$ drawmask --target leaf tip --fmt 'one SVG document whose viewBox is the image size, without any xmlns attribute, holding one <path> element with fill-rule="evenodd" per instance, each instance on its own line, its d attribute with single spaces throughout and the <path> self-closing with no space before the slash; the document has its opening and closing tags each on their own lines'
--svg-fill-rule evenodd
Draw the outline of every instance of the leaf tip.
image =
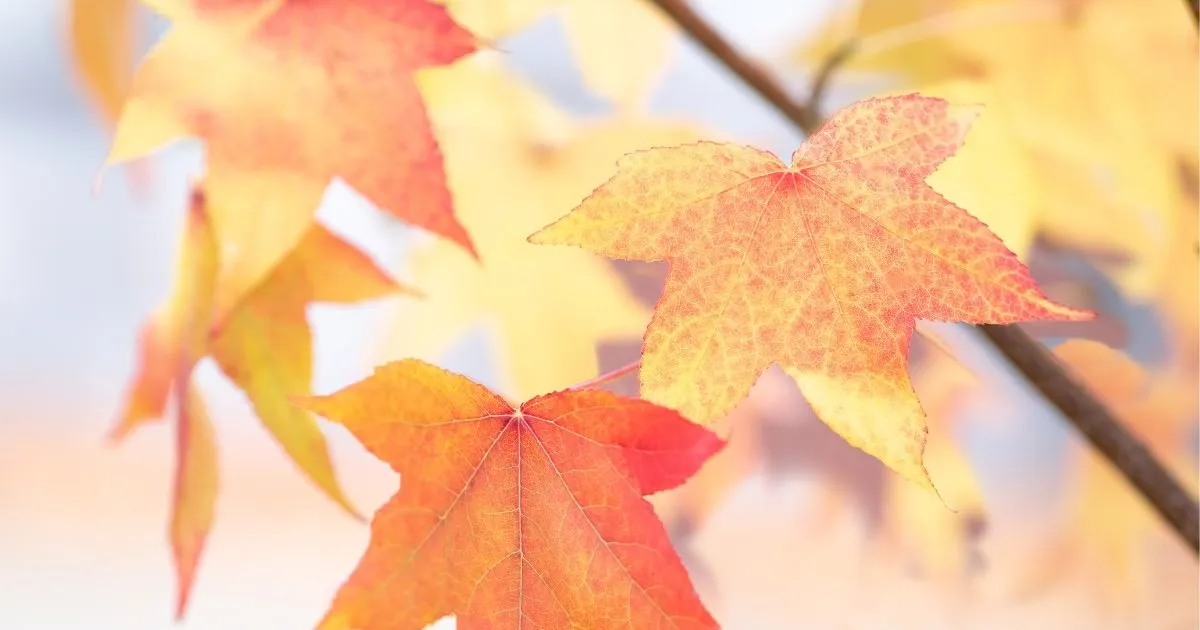
<svg viewBox="0 0 1200 630">
<path fill-rule="evenodd" d="M 109 448 L 114 448 L 120 445 L 129 434 L 129 430 L 125 422 L 120 422 L 105 433 L 102 439 L 105 446 Z"/>
<path fill-rule="evenodd" d="M 543 244 L 550 244 L 546 237 L 546 233 L 554 224 L 542 228 L 537 231 L 532 233 L 525 238 L 527 243 L 540 245 Z"/>
<path fill-rule="evenodd" d="M 173 541 L 177 580 L 176 595 L 176 604 L 173 613 L 174 621 L 178 623 L 184 619 L 189 604 L 198 564 L 205 545 L 205 536 L 201 535 L 193 541 L 191 546 L 184 546 L 182 542 L 178 540 Z"/>
<path fill-rule="evenodd" d="M 576 243 L 563 239 L 560 232 L 564 223 L 573 218 L 568 214 L 543 227 L 525 238 L 527 243 L 537 245 L 575 245 Z"/>
</svg>

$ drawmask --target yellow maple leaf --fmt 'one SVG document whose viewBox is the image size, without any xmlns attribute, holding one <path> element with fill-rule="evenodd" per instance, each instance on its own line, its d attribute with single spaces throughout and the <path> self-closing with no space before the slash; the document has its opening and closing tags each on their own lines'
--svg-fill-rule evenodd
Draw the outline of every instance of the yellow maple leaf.
<svg viewBox="0 0 1200 630">
<path fill-rule="evenodd" d="M 1043 228 L 1050 234 L 1077 241 L 1076 230 L 1085 225 L 1104 225 L 1096 220 L 1095 207 L 1105 202 L 1118 204 L 1124 224 L 1119 232 L 1109 224 L 1107 232 L 1093 236 L 1104 241 L 1091 243 L 1119 248 L 1133 256 L 1134 265 L 1117 275 L 1123 289 L 1133 298 L 1148 298 L 1162 280 L 1162 253 L 1175 223 L 1180 192 L 1175 178 L 1173 150 L 1147 131 L 1143 122 L 1152 116 L 1139 76 L 1152 64 L 1148 56 L 1139 64 L 1117 53 L 1115 43 L 1124 38 L 1128 30 L 1143 22 L 1142 10 L 1125 3 L 1094 2 L 1075 13 L 1066 10 L 1059 19 L 1026 24 L 1012 30 L 1013 36 L 1007 45 L 977 45 L 975 50 L 985 63 L 989 80 L 1009 112 L 1016 138 L 1058 162 L 1057 168 L 1046 176 L 1056 179 L 1072 178 L 1095 192 L 1089 206 L 1076 193 L 1045 209 Z M 957 45 L 967 46 L 970 36 L 963 36 Z"/>
<path fill-rule="evenodd" d="M 840 6 L 818 31 L 793 49 L 789 57 L 801 66 L 813 68 L 826 63 L 846 45 L 853 44 L 854 52 L 837 66 L 852 78 L 864 73 L 894 76 L 907 83 L 920 84 L 976 74 L 980 66 L 967 50 L 956 49 L 946 35 L 953 33 L 968 37 L 990 36 L 998 29 L 1043 18 L 1066 0 L 860 0 Z"/>
<path fill-rule="evenodd" d="M 1177 3 L 1134 0 L 918 0 L 911 2 L 862 1 L 855 12 L 839 13 L 814 44 L 798 53 L 807 64 L 819 63 L 852 38 L 859 45 L 842 67 L 888 73 L 923 92 L 937 95 L 937 86 L 964 80 L 987 84 L 989 110 L 1003 109 L 1008 141 L 993 146 L 1003 151 L 1004 173 L 1022 150 L 1032 172 L 1020 175 L 1031 187 L 1000 188 L 1001 194 L 979 194 L 976 205 L 982 221 L 993 217 L 1038 218 L 1038 228 L 1058 242 L 1126 254 L 1130 262 L 1105 270 L 1135 299 L 1149 299 L 1164 282 L 1166 241 L 1177 228 L 1180 191 L 1174 180 L 1173 160 L 1196 154 L 1198 75 L 1195 34 Z M 1020 190 L 1032 192 L 1021 201 L 1035 204 L 992 213 L 988 207 Z M 958 195 L 979 191 L 978 183 L 998 180 L 1000 173 L 987 173 L 959 187 Z"/>
<path fill-rule="evenodd" d="M 925 464 L 945 503 L 919 487 L 894 477 L 886 477 L 885 541 L 895 545 L 898 552 L 917 561 L 922 572 L 934 578 L 959 581 L 971 570 L 975 543 L 985 515 L 982 493 L 971 463 L 953 439 L 955 416 L 961 396 L 970 388 L 978 385 L 976 378 L 949 353 L 935 344 L 930 344 L 935 349 L 913 367 L 912 382 L 926 409 L 930 429 L 924 455 Z"/>
<path fill-rule="evenodd" d="M 260 421 L 306 477 L 348 513 L 358 516 L 337 481 L 324 437 L 314 417 L 290 402 L 290 397 L 309 393 L 312 376 L 312 333 L 307 321 L 307 307 L 314 302 L 352 303 L 403 291 L 364 254 L 320 224 L 313 224 L 295 249 L 222 322 L 212 321 L 219 255 L 204 184 L 198 182 L 192 192 L 176 272 L 176 281 L 168 300 L 142 328 L 136 369 L 128 386 L 120 416 L 109 437 L 118 442 L 138 428 L 168 417 L 167 401 L 174 395 L 176 406 L 177 454 L 171 537 L 178 578 L 176 615 L 182 617 L 213 514 L 217 482 L 216 447 L 205 407 L 193 387 L 193 367 L 206 356 L 211 356 L 225 375 L 246 394 Z"/>
<path fill-rule="evenodd" d="M 69 34 L 72 59 L 86 89 L 107 122 L 116 121 L 127 92 L 134 62 L 133 48 L 134 0 L 73 0 L 69 5 Z"/>
<path fill-rule="evenodd" d="M 554 10 L 560 14 L 566 34 L 586 87 L 624 111 L 636 111 L 644 108 L 651 89 L 660 79 L 670 59 L 673 24 L 648 0 L 441 0 L 458 22 L 480 36 L 493 38 L 511 34 Z"/>
<path fill-rule="evenodd" d="M 642 121 L 614 121 L 577 125 L 537 93 L 503 71 L 496 59 L 484 56 L 421 76 L 421 83 L 444 155 L 459 217 L 474 236 L 481 263 L 438 241 L 418 246 L 409 257 L 412 277 L 430 293 L 426 299 L 400 307 L 395 332 L 384 351 L 390 356 L 435 357 L 473 324 L 490 324 L 497 335 L 502 373 L 510 376 L 514 397 L 555 390 L 596 375 L 597 367 L 595 344 L 602 339 L 640 337 L 649 317 L 603 260 L 587 252 L 541 248 L 526 242 L 523 236 L 547 223 L 602 182 L 620 155 L 637 148 L 690 141 L 697 134 L 685 126 Z"/>
<path fill-rule="evenodd" d="M 943 81 L 917 88 L 921 94 L 938 97 L 961 105 L 980 104 L 985 106 L 963 146 L 926 180 L 928 184 L 958 206 L 965 209 L 985 224 L 1022 260 L 1026 260 L 1038 226 L 1038 219 L 1035 210 L 1039 200 L 1039 182 L 1027 149 L 1012 137 L 1010 116 L 1003 101 L 996 98 L 994 89 L 986 82 L 964 78 Z"/>
</svg>

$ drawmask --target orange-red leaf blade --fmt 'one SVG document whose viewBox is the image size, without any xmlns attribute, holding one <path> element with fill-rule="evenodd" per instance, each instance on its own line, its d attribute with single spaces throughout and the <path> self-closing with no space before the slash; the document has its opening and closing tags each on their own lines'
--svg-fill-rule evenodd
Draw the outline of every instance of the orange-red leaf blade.
<svg viewBox="0 0 1200 630">
<path fill-rule="evenodd" d="M 456 615 L 458 628 L 583 627 L 599 629 L 637 627 L 716 628 L 715 623 L 697 598 L 660 522 L 642 495 L 678 485 L 723 445 L 713 434 L 665 408 L 599 391 L 569 391 L 537 397 L 515 410 L 498 396 L 467 379 L 414 359 L 379 367 L 374 375 L 334 394 L 302 400 L 303 406 L 345 426 L 372 452 L 402 475 L 402 489 L 374 516 L 370 545 L 356 569 L 340 590 L 320 627 L 324 630 L 417 630 L 447 615 Z"/>
</svg>

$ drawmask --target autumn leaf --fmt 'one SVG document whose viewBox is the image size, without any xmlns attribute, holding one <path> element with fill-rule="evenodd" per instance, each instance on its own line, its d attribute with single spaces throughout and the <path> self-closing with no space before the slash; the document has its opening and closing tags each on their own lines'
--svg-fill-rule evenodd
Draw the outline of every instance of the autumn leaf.
<svg viewBox="0 0 1200 630">
<path fill-rule="evenodd" d="M 846 46 L 853 44 L 856 49 L 838 65 L 852 77 L 861 72 L 900 76 L 908 82 L 920 83 L 937 82 L 970 74 L 978 67 L 969 56 L 952 50 L 943 36 L 947 32 L 965 32 L 977 36 L 980 27 L 994 25 L 997 21 L 1020 20 L 1024 15 L 1035 12 L 1038 4 L 1048 4 L 1059 0 L 1034 0 L 1030 2 L 1013 2 L 1008 0 L 913 0 L 902 2 L 891 0 L 858 0 L 840 4 L 818 31 L 793 49 L 789 57 L 801 65 L 816 69 Z"/>
<path fill-rule="evenodd" d="M 1196 490 L 1195 462 L 1188 453 L 1196 410 L 1195 383 L 1191 378 L 1180 379 L 1168 374 L 1150 374 L 1140 365 L 1122 353 L 1097 342 L 1085 340 L 1070 340 L 1054 348 L 1054 354 L 1092 391 L 1111 409 L 1146 447 L 1169 466 L 1194 497 Z M 1082 453 L 1074 476 L 1074 520 L 1069 537 L 1088 559 L 1099 562 L 1099 575 L 1105 578 L 1106 601 L 1120 605 L 1143 603 L 1147 597 L 1149 558 L 1139 548 L 1150 534 L 1163 530 L 1159 519 L 1144 498 L 1131 489 L 1112 464 L 1091 452 Z"/>
<path fill-rule="evenodd" d="M 68 6 L 68 31 L 69 53 L 77 74 L 89 97 L 105 122 L 111 124 L 116 121 L 126 96 L 134 63 L 135 33 L 137 24 L 135 0 L 71 0 Z M 152 174 L 144 160 L 133 164 L 129 174 L 131 183 L 138 192 L 144 191 Z"/>
<path fill-rule="evenodd" d="M 921 86 L 918 91 L 923 95 L 941 98 L 958 105 L 983 105 L 985 113 L 972 126 L 968 141 L 927 179 L 927 183 L 935 190 L 985 224 L 1021 261 L 1026 261 L 1039 226 L 1038 208 L 1043 200 L 1041 184 L 1032 155 L 1024 145 L 1013 138 L 1010 118 L 1003 100 L 996 98 L 995 91 L 987 82 L 965 79 L 953 79 Z"/>
<path fill-rule="evenodd" d="M 170 541 L 178 578 L 175 613 L 176 619 L 181 619 L 186 610 L 199 561 L 214 519 L 215 505 L 218 489 L 218 467 L 215 434 L 205 405 L 194 383 L 188 382 L 176 422 L 177 456 L 170 528 Z"/>
<path fill-rule="evenodd" d="M 133 46 L 134 0 L 73 0 L 69 5 L 69 39 L 73 62 L 85 87 L 106 121 L 115 121 L 125 99 L 134 58 Z"/>
<path fill-rule="evenodd" d="M 1080 194 L 1066 195 L 1044 213 L 1044 228 L 1048 233 L 1078 242 L 1078 231 L 1109 222 L 1095 220 L 1094 208 L 1101 203 L 1116 204 L 1126 219 L 1124 228 L 1096 234 L 1090 244 L 1118 248 L 1135 256 L 1137 265 L 1116 275 L 1129 296 L 1145 299 L 1162 281 L 1162 252 L 1175 223 L 1174 212 L 1179 206 L 1180 194 L 1172 167 L 1175 156 L 1151 134 L 1147 134 L 1142 122 L 1152 116 L 1139 76 L 1157 63 L 1147 56 L 1135 64 L 1113 47 L 1141 22 L 1144 8 L 1130 8 L 1120 20 L 1103 20 L 1105 1 L 1088 5 L 1078 19 L 1065 18 L 1024 27 L 1015 32 L 1021 43 L 987 49 L 989 80 L 1009 112 L 1014 137 L 1059 162 L 1052 176 L 1061 181 L 1070 177 L 1081 183 L 1074 190 L 1092 190 L 1092 204 Z"/>
<path fill-rule="evenodd" d="M 505 390 L 520 399 L 593 377 L 597 372 L 596 343 L 604 339 L 640 339 L 650 312 L 638 304 L 603 260 L 588 252 L 550 249 L 527 244 L 525 236 L 559 216 L 562 207 L 576 202 L 601 183 L 617 157 L 640 146 L 675 144 L 699 137 L 686 126 L 635 120 L 577 123 L 540 94 L 503 70 L 498 60 L 483 53 L 470 60 L 423 76 L 421 83 L 446 160 L 448 179 L 460 218 L 474 236 L 482 266 L 443 240 L 419 245 L 404 253 L 410 275 L 418 286 L 453 287 L 397 307 L 397 315 L 384 351 L 385 357 L 435 359 L 472 326 L 484 324 L 494 331 L 499 371 L 512 386 Z"/>
<path fill-rule="evenodd" d="M 1044 297 L 1023 266 L 985 226 L 932 190 L 923 181 L 960 146 L 975 108 L 953 108 L 941 99 L 912 96 L 864 100 L 839 111 L 794 153 L 790 167 L 771 154 L 748 147 L 708 142 L 632 153 L 619 161 L 617 174 L 565 217 L 530 237 L 531 242 L 577 245 L 608 256 L 636 260 L 666 260 L 671 264 L 666 286 L 644 338 L 644 357 L 640 377 L 643 397 L 706 423 L 730 411 L 767 367 L 777 362 L 799 385 L 819 417 L 851 443 L 920 485 L 930 485 L 921 457 L 926 432 L 924 414 L 910 384 L 904 361 L 916 318 L 975 323 L 1087 319 L 1090 314 L 1054 304 Z"/>
<path fill-rule="evenodd" d="M 965 394 L 978 385 L 973 375 L 950 354 L 937 349 L 922 358 L 912 369 L 912 380 L 927 412 L 930 430 L 923 460 L 945 504 L 918 487 L 893 477 L 887 480 L 884 539 L 891 542 L 928 577 L 960 583 L 977 569 L 978 552 L 977 544 L 985 522 L 985 508 L 979 482 L 970 461 L 954 440 L 960 403 Z"/>
<path fill-rule="evenodd" d="M 109 436 L 115 440 L 121 440 L 140 425 L 162 418 L 173 385 L 191 373 L 193 365 L 206 355 L 216 271 L 218 266 L 212 230 L 202 185 L 195 185 L 189 201 L 172 290 L 164 306 L 157 310 L 141 329 L 138 342 L 139 354 L 136 371 L 127 391 L 119 422 Z"/>
<path fill-rule="evenodd" d="M 373 203 L 398 218 L 471 248 L 469 237 L 453 215 L 440 156 L 412 75 L 420 68 L 449 64 L 475 49 L 475 38 L 452 21 L 444 9 L 425 0 L 378 0 L 283 2 L 156 0 L 153 4 L 174 21 L 172 29 L 145 58 L 135 74 L 109 157 L 111 163 L 142 155 L 183 137 L 194 136 L 205 142 L 208 169 L 206 193 L 213 205 L 212 219 L 219 246 L 221 265 L 215 308 L 222 318 L 292 250 L 307 231 L 330 179 L 340 177 Z"/>
<path fill-rule="evenodd" d="M 1155 294 L 1165 281 L 1167 240 L 1180 226 L 1175 210 L 1181 201 L 1171 167 L 1177 156 L 1196 156 L 1199 121 L 1195 115 L 1200 85 L 1195 30 L 1180 3 L 1133 0 L 921 0 L 901 3 L 861 0 L 856 17 L 844 12 L 822 28 L 816 42 L 800 55 L 810 65 L 824 61 L 843 41 L 854 40 L 858 47 L 840 68 L 881 71 L 900 79 L 905 88 L 941 97 L 927 87 L 950 80 L 987 84 L 989 108 L 1001 110 L 1008 148 L 997 154 L 998 177 L 1009 177 L 1015 151 L 1023 152 L 1033 174 L 1033 188 L 1021 193 L 1032 206 L 1016 206 L 1013 215 L 1037 219 L 1037 228 L 1056 241 L 1084 249 L 1121 251 L 1132 258 L 1127 265 L 1103 267 L 1133 299 L 1145 300 Z M 1000 217 L 987 206 L 979 203 L 979 214 Z M 1027 190 L 1024 186 L 1009 188 L 1010 194 Z"/>
<path fill-rule="evenodd" d="M 674 29 L 672 22 L 647 0 L 441 0 L 456 20 L 480 36 L 494 38 L 511 34 L 531 24 L 538 18 L 554 12 L 559 14 L 584 83 L 591 91 L 627 112 L 644 111 L 652 87 L 662 78 L 669 60 Z"/>
<path fill-rule="evenodd" d="M 346 427 L 369 451 L 402 475 L 402 488 L 373 517 L 369 547 L 320 624 L 321 630 L 416 630 L 452 614 L 459 628 L 614 628 L 643 627 L 716 628 L 716 624 L 700 602 L 662 526 L 643 496 L 680 485 L 723 445 L 717 437 L 666 408 L 601 391 L 569 390 L 536 397 L 514 409 L 499 396 L 460 376 L 411 358 L 382 366 L 373 375 L 334 394 L 299 401 L 304 407 Z"/>
<path fill-rule="evenodd" d="M 1148 126 L 1150 136 L 1184 159 L 1196 165 L 1200 133 L 1200 118 L 1195 115 L 1200 109 L 1200 57 L 1196 54 L 1200 44 L 1194 22 L 1183 3 L 1162 2 L 1148 3 L 1141 0 L 1106 0 L 1091 7 L 1088 16 L 1095 29 L 1107 35 L 1104 43 L 1124 65 L 1128 80 L 1134 83 L 1132 88 L 1147 109 L 1146 117 L 1136 123 Z"/>
<path fill-rule="evenodd" d="M 138 366 L 125 397 L 124 408 L 110 438 L 117 442 L 139 427 L 164 417 L 168 397 L 189 391 L 193 365 L 210 355 L 224 373 L 246 394 L 259 419 L 305 476 L 348 513 L 357 516 L 336 480 L 323 435 L 312 416 L 290 404 L 289 396 L 309 394 L 312 370 L 311 332 L 306 319 L 306 307 L 313 302 L 352 303 L 403 291 L 364 255 L 320 225 L 315 223 L 296 248 L 255 291 L 246 297 L 223 322 L 214 321 L 212 310 L 217 249 L 209 217 L 210 203 L 199 184 L 192 196 L 174 290 L 167 302 L 142 329 Z M 179 567 L 179 615 L 183 612 L 204 538 L 211 523 L 212 502 L 215 495 L 215 457 L 203 404 L 193 391 L 178 415 L 179 439 L 172 540 Z"/>
</svg>

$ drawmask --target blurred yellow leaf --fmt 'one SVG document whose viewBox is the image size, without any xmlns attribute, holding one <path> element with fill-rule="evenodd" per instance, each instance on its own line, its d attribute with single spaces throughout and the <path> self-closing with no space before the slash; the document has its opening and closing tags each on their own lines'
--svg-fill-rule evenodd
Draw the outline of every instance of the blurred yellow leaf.
<svg viewBox="0 0 1200 630">
<path fill-rule="evenodd" d="M 1134 125 L 1156 142 L 1175 152 L 1193 164 L 1197 163 L 1197 146 L 1200 141 L 1200 45 L 1193 19 L 1184 3 L 1170 0 L 1091 0 L 1087 13 L 1088 27 L 1097 37 L 1112 59 L 1118 62 L 1110 71 L 1122 73 L 1130 85 L 1129 92 L 1140 100 L 1145 116 Z"/>
<path fill-rule="evenodd" d="M 511 376 L 512 395 L 519 397 L 560 389 L 597 375 L 596 343 L 603 339 L 640 338 L 650 317 L 604 261 L 582 250 L 546 248 L 526 243 L 525 236 L 549 223 L 602 182 L 620 156 L 643 147 L 679 144 L 697 139 L 697 132 L 681 125 L 629 120 L 582 124 L 571 120 L 541 96 L 503 71 L 496 57 L 481 54 L 452 68 L 424 73 L 420 82 L 447 165 L 448 177 L 459 217 L 474 236 L 481 260 L 478 264 L 457 248 L 436 242 L 416 247 L 409 260 L 414 281 L 427 289 L 429 298 L 401 307 L 394 333 L 385 348 L 389 357 L 435 357 L 474 323 L 493 325 L 504 374 Z"/>
<path fill-rule="evenodd" d="M 1057 169 L 1045 173 L 1056 180 L 1067 176 L 1084 185 L 1072 189 L 1090 188 L 1099 193 L 1087 200 L 1073 194 L 1044 209 L 1047 219 L 1042 228 L 1049 234 L 1077 241 L 1076 230 L 1104 224 L 1108 230 L 1104 245 L 1117 247 L 1133 256 L 1134 266 L 1118 275 L 1118 281 L 1131 297 L 1144 300 L 1155 292 L 1162 280 L 1162 264 L 1167 238 L 1175 227 L 1180 191 L 1176 180 L 1174 148 L 1146 130 L 1145 122 L 1153 115 L 1140 75 L 1156 72 L 1157 52 L 1134 59 L 1118 52 L 1127 33 L 1139 30 L 1159 3 L 1093 1 L 1076 11 L 1065 11 L 1059 19 L 1026 24 L 1013 29 L 1004 45 L 981 43 L 970 34 L 961 34 L 958 46 L 973 45 L 985 65 L 988 78 L 1010 114 L 1015 137 L 1059 162 Z M 1096 221 L 1096 207 L 1106 201 L 1117 204 L 1123 219 L 1120 226 Z"/>
<path fill-rule="evenodd" d="M 977 385 L 976 378 L 940 345 L 930 343 L 930 351 L 912 369 L 912 380 L 927 414 L 929 428 L 924 455 L 926 466 L 945 503 L 913 484 L 894 476 L 887 477 L 885 524 L 884 536 L 897 546 L 900 553 L 915 560 L 924 574 L 941 580 L 960 581 L 970 570 L 980 525 L 985 521 L 982 496 L 973 467 L 953 438 L 954 415 L 962 396 L 968 388 Z"/>
<path fill-rule="evenodd" d="M 127 93 L 134 66 L 134 46 L 133 31 L 135 20 L 135 0 L 72 0 L 69 5 L 69 35 L 72 58 L 80 78 L 107 123 L 116 121 Z"/>
<path fill-rule="evenodd" d="M 996 28 L 1041 19 L 1064 0 L 861 0 L 857 2 L 839 3 L 838 9 L 814 36 L 808 37 L 792 51 L 791 58 L 802 66 L 813 68 L 821 65 L 852 41 L 856 51 L 838 66 L 841 70 L 887 75 L 894 75 L 906 83 L 921 84 L 977 74 L 980 67 L 967 50 L 956 49 L 947 37 L 951 33 L 978 38 Z"/>
<path fill-rule="evenodd" d="M 1139 0 L 915 0 L 911 2 L 860 1 L 853 9 L 836 14 L 816 41 L 797 53 L 803 64 L 818 65 L 848 40 L 858 44 L 843 69 L 887 73 L 911 88 L 959 102 L 961 96 L 988 104 L 976 131 L 983 139 L 968 139 L 963 151 L 967 159 L 949 161 L 934 187 L 971 210 L 1008 240 L 1003 221 L 1014 221 L 1072 246 L 1127 255 L 1129 262 L 1105 269 L 1131 298 L 1145 301 L 1157 294 L 1165 281 L 1167 241 L 1179 227 L 1180 191 L 1173 166 L 1180 157 L 1195 163 L 1200 105 L 1200 73 L 1195 32 L 1181 3 Z M 1010 245 L 1020 254 L 1021 241 Z M 979 157 L 970 160 L 973 145 Z"/>
<path fill-rule="evenodd" d="M 1138 364 L 1122 353 L 1096 342 L 1085 340 L 1070 340 L 1056 347 L 1054 352 L 1075 374 L 1119 416 L 1128 428 L 1158 457 L 1168 464 L 1193 495 L 1196 491 L 1195 465 L 1187 457 L 1187 431 L 1196 414 L 1195 383 L 1158 375 L 1152 377 Z M 1135 605 L 1143 602 L 1148 595 L 1148 567 L 1143 545 L 1150 533 L 1166 531 L 1153 509 L 1128 483 L 1108 461 L 1089 450 L 1082 454 L 1075 476 L 1074 526 L 1070 536 L 1086 557 L 1098 562 L 1107 588 L 1107 599 L 1117 606 Z"/>
<path fill-rule="evenodd" d="M 889 484 L 887 517 L 889 534 L 894 537 L 901 550 L 911 553 L 918 562 L 923 573 L 941 579 L 960 580 L 970 571 L 975 541 L 984 520 L 984 511 L 980 489 L 971 465 L 954 441 L 944 431 L 930 434 L 924 455 L 931 477 L 953 512 L 927 492 L 904 480 L 892 479 Z"/>
<path fill-rule="evenodd" d="M 1200 343 L 1200 259 L 1200 227 L 1198 213 L 1200 198 L 1197 194 L 1197 176 L 1195 164 L 1180 163 L 1180 171 L 1187 171 L 1187 193 L 1179 213 L 1181 223 L 1171 236 L 1171 243 L 1164 266 L 1166 275 L 1158 301 L 1174 335 L 1174 342 L 1172 363 L 1178 364 L 1184 372 L 1194 375 L 1200 370 L 1197 348 Z"/>
<path fill-rule="evenodd" d="M 1039 183 L 1026 148 L 1012 136 L 1010 117 L 1002 100 L 996 98 L 995 91 L 988 83 L 967 79 L 953 79 L 917 88 L 924 95 L 940 97 L 957 104 L 981 104 L 985 106 L 962 147 L 927 179 L 927 183 L 940 193 L 987 225 L 1022 261 L 1027 261 L 1030 247 L 1038 226 L 1036 209 L 1040 194 Z"/>
<path fill-rule="evenodd" d="M 71 0 L 68 6 L 69 53 L 79 79 L 105 123 L 111 125 L 116 122 L 128 92 L 133 72 L 136 40 L 137 13 L 135 0 Z M 129 176 L 135 192 L 141 193 L 148 184 L 151 173 L 144 160 L 131 164 Z"/>
<path fill-rule="evenodd" d="M 385 275 L 366 254 L 316 222 L 293 251 L 223 321 L 213 322 L 219 256 L 217 239 L 210 215 L 211 203 L 203 183 L 197 183 L 192 192 L 171 296 L 142 329 L 135 372 L 126 390 L 123 409 L 110 437 L 117 442 L 145 424 L 165 419 L 168 399 L 173 396 L 178 406 L 177 429 L 176 493 L 172 516 L 171 539 L 178 573 L 177 615 L 182 617 L 212 517 L 217 481 L 216 450 L 204 405 L 192 388 L 193 366 L 210 355 L 224 374 L 246 395 L 260 421 L 305 476 L 340 507 L 355 517 L 360 517 L 343 492 L 336 477 L 323 433 L 313 416 L 291 402 L 291 397 L 309 394 L 312 377 L 312 334 L 305 311 L 315 302 L 353 303 L 406 291 Z"/>
<path fill-rule="evenodd" d="M 553 9 L 561 13 L 564 28 L 585 85 L 597 95 L 612 102 L 622 111 L 639 111 L 644 109 L 651 90 L 660 79 L 668 63 L 674 29 L 672 24 L 659 10 L 646 0 L 441 0 L 458 22 L 481 37 L 494 38 L 505 36 L 527 26 Z"/>
</svg>

